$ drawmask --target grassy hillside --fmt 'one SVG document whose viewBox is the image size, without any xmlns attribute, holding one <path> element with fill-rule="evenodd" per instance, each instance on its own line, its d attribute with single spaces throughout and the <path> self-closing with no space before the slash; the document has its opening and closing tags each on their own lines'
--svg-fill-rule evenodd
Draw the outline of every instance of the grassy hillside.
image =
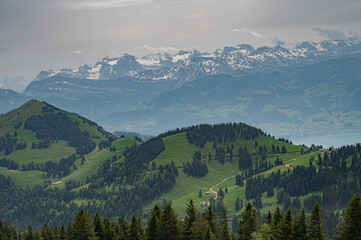
<svg viewBox="0 0 361 240">
<path fill-rule="evenodd" d="M 74 113 L 68 113 L 42 102 L 31 100 L 20 107 L 6 114 L 0 115 L 0 139 L 10 139 L 25 146 L 18 150 L 16 145 L 10 153 L 6 153 L 6 150 L 0 150 L 0 159 L 5 159 L 18 164 L 18 169 L 12 169 L 8 166 L 1 166 L 0 173 L 11 178 L 15 184 L 23 186 L 32 186 L 52 183 L 58 181 L 63 182 L 57 187 L 63 187 L 65 181 L 69 180 L 84 181 L 96 172 L 99 167 L 108 159 L 115 155 L 120 156 L 127 146 L 131 146 L 139 142 L 133 137 L 122 138 L 114 141 L 107 147 L 99 149 L 99 143 L 106 142 L 111 138 L 116 139 L 112 135 L 104 131 L 94 123 Z M 89 136 L 89 141 L 94 143 L 95 148 L 90 152 L 86 154 L 82 157 L 83 154 L 77 153 L 76 148 L 69 145 L 69 141 L 58 139 L 49 141 L 49 145 L 44 148 L 33 147 L 44 141 L 37 136 L 37 132 L 25 128 L 25 124 L 29 118 L 36 116 L 44 116 L 49 113 L 52 114 L 64 114 L 70 123 L 75 123 L 80 132 L 86 132 L 85 136 Z M 74 163 L 67 174 L 55 175 L 52 169 L 45 168 L 46 164 L 50 162 L 56 164 L 62 159 L 69 157 L 75 155 Z M 5 140 L 3 144 L 8 144 Z M 65 124 L 64 128 L 68 127 Z M 109 150 L 112 146 L 112 151 Z"/>
<path fill-rule="evenodd" d="M 198 206 L 198 210 L 203 210 L 199 205 L 200 202 L 209 202 L 211 198 L 215 198 L 215 194 L 204 194 L 210 191 L 210 188 L 228 178 L 230 179 L 217 186 L 212 190 L 216 191 L 227 188 L 228 192 L 223 201 L 228 211 L 235 213 L 235 201 L 237 197 L 244 199 L 245 187 L 240 187 L 235 185 L 235 175 L 244 171 L 244 169 L 239 169 L 237 156 L 238 149 L 246 147 L 255 157 L 255 161 L 261 161 L 261 157 L 257 155 L 258 149 L 255 145 L 256 140 L 259 146 L 266 146 L 267 149 L 272 149 L 272 146 L 286 147 L 288 153 L 275 153 L 267 154 L 266 161 L 274 163 L 278 157 L 285 163 L 260 174 L 268 174 L 275 171 L 288 171 L 284 164 L 289 163 L 295 166 L 301 165 L 304 166 L 309 164 L 309 158 L 317 153 L 301 155 L 301 151 L 302 147 L 293 145 L 264 135 L 260 136 L 254 140 L 245 140 L 239 139 L 230 143 L 217 143 L 218 147 L 226 148 L 233 145 L 233 162 L 228 162 L 221 164 L 214 159 L 215 153 L 213 146 L 213 142 L 209 142 L 202 148 L 189 144 L 185 132 L 174 135 L 168 136 L 163 139 L 165 146 L 165 150 L 153 161 L 159 164 L 165 164 L 174 161 L 179 170 L 179 175 L 176 179 L 176 184 L 170 192 L 162 196 L 148 206 L 151 207 L 156 203 L 161 205 L 163 200 L 172 201 L 173 206 L 179 215 L 184 215 L 184 207 L 192 198 Z M 188 176 L 183 172 L 183 162 L 192 161 L 195 151 L 201 151 L 202 161 L 206 163 L 208 168 L 208 174 L 203 178 Z M 262 199 L 265 203 L 265 207 L 264 211 L 268 210 L 268 207 L 274 208 L 276 206 L 275 197 L 272 199 Z M 202 197 L 199 197 L 199 190 L 202 190 Z M 209 153 L 213 157 L 209 161 Z M 227 154 L 225 159 L 229 158 L 229 154 Z"/>
</svg>

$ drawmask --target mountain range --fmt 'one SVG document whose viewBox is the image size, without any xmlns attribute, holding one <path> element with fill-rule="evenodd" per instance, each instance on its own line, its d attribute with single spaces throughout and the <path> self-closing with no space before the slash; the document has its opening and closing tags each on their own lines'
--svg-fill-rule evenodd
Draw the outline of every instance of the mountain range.
<svg viewBox="0 0 361 240">
<path fill-rule="evenodd" d="M 42 71 L 34 80 L 40 80 L 59 75 L 68 78 L 74 78 L 96 80 L 106 80 L 115 79 L 126 76 L 130 76 L 134 78 L 138 81 L 166 81 L 177 80 L 185 82 L 193 80 L 201 75 L 212 75 L 222 73 L 230 73 L 236 70 L 274 66 L 284 66 L 300 64 L 306 64 L 344 55 L 349 54 L 361 53 L 361 43 L 356 42 L 346 42 L 342 40 L 339 41 L 325 41 L 318 43 L 303 42 L 292 49 L 285 48 L 280 45 L 273 47 L 261 47 L 256 49 L 247 44 L 241 44 L 234 47 L 226 47 L 217 50 L 211 53 L 202 53 L 196 50 L 192 51 L 180 51 L 173 55 L 168 53 L 160 54 L 152 54 L 144 56 L 138 59 L 134 56 L 126 54 L 118 58 L 104 58 L 91 67 L 87 65 L 82 66 L 76 69 L 63 69 Z"/>
<path fill-rule="evenodd" d="M 18 94 L 15 101 L 15 93 L 3 95 L 1 113 L 19 106 L 30 98 L 43 100 L 68 111 L 76 112 L 101 124 L 108 130 L 136 131 L 155 135 L 166 130 L 192 124 L 207 122 L 211 123 L 233 121 L 242 121 L 262 128 L 279 136 L 298 136 L 360 130 L 361 120 L 357 105 L 360 82 L 360 74 L 361 42 L 341 41 L 305 42 L 290 49 L 282 46 L 254 48 L 249 45 L 242 44 L 232 47 L 226 47 L 210 53 L 202 53 L 198 51 L 180 51 L 176 54 L 164 53 L 151 54 L 139 58 L 126 54 L 118 58 L 104 58 L 91 67 L 87 65 L 74 69 L 64 69 L 43 71 L 28 85 L 23 94 Z"/>
</svg>

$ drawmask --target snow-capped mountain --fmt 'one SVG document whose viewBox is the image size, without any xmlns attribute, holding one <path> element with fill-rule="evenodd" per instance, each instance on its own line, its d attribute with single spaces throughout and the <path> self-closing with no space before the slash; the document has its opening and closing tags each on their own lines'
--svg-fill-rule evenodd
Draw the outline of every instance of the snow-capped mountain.
<svg viewBox="0 0 361 240">
<path fill-rule="evenodd" d="M 98 62 L 92 67 L 85 65 L 80 67 L 76 69 L 62 69 L 45 71 L 41 71 L 39 75 L 34 80 L 40 80 L 54 76 L 58 75 L 63 77 L 84 79 L 95 80 L 105 80 L 114 79 L 118 78 L 122 76 L 130 76 L 134 75 L 139 72 L 145 70 L 142 64 L 137 61 L 135 57 L 125 53 L 122 57 L 118 58 L 111 58 L 107 57 Z"/>
<path fill-rule="evenodd" d="M 299 64 L 305 64 L 315 62 L 349 54 L 361 53 L 361 43 L 357 42 L 340 41 L 325 41 L 317 43 L 304 42 L 291 49 L 285 48 L 280 45 L 273 47 L 261 47 L 256 49 L 251 46 L 246 44 L 242 44 L 232 47 L 226 47 L 219 49 L 212 53 L 202 53 L 196 50 L 192 51 L 180 51 L 176 54 L 164 53 L 159 53 L 147 55 L 139 58 L 126 54 L 119 58 L 104 58 L 92 67 L 85 65 L 76 69 L 64 69 L 43 71 L 37 76 L 35 80 L 39 80 L 58 75 L 65 77 L 94 80 L 108 80 L 128 76 L 133 77 L 135 81 L 154 81 L 179 80 L 183 82 L 194 80 L 198 76 L 219 74 L 220 73 L 229 73 L 236 70 L 269 66 L 285 66 Z"/>
</svg>

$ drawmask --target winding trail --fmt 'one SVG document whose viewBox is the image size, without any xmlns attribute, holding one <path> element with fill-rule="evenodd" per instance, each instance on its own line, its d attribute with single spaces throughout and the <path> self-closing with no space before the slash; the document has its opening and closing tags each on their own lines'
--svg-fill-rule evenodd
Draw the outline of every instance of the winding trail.
<svg viewBox="0 0 361 240">
<path fill-rule="evenodd" d="M 214 188 L 233 178 L 234 178 L 239 174 L 243 173 L 247 170 L 243 170 L 245 171 L 242 171 L 224 179 L 220 182 L 216 184 L 209 188 L 210 192 L 212 192 L 212 194 L 215 194 L 215 199 L 214 197 L 215 201 L 218 197 L 218 193 L 212 189 Z M 300 158 L 299 156 L 298 158 L 294 158 L 286 161 L 284 163 L 283 161 L 283 165 L 285 163 L 292 162 L 296 161 L 296 159 Z M 311 154 L 310 152 L 308 155 Z"/>
<path fill-rule="evenodd" d="M 213 188 L 218 186 L 224 183 L 224 182 L 229 180 L 237 176 L 237 175 L 242 173 L 246 171 L 242 171 L 232 176 L 228 177 L 224 179 L 220 182 L 209 188 L 209 190 L 213 193 L 211 194 L 215 194 L 216 195 L 215 200 L 218 198 L 218 194 L 217 192 L 213 190 Z"/>
</svg>

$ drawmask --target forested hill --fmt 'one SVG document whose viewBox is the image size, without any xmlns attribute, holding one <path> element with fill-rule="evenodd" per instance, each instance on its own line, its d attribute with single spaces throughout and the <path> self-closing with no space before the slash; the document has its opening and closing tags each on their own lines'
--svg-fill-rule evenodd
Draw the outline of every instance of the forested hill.
<svg viewBox="0 0 361 240">
<path fill-rule="evenodd" d="M 133 213 L 143 218 L 147 218 L 154 204 L 165 206 L 170 203 L 179 216 L 184 216 L 184 206 L 192 199 L 200 212 L 209 204 L 214 212 L 220 212 L 225 207 L 232 220 L 233 231 L 236 232 L 236 224 L 248 202 L 252 202 L 262 218 L 279 204 L 286 211 L 289 207 L 296 213 L 303 205 L 308 213 L 317 201 L 324 208 L 323 215 L 328 228 L 324 230 L 332 237 L 349 199 L 360 190 L 361 149 L 359 144 L 336 149 L 322 149 L 322 146 L 295 146 L 287 139 L 276 139 L 261 130 L 242 123 L 204 124 L 170 131 L 142 143 L 139 138 L 129 137 L 115 139 L 95 124 L 76 115 L 67 113 L 43 103 L 32 101 L 20 111 L 14 111 L 0 117 L 2 143 L 7 143 L 17 141 L 11 153 L 1 150 L 0 169 L 1 192 L 0 199 L 0 218 L 15 221 L 18 226 L 24 227 L 31 223 L 36 227 L 45 223 L 49 226 L 66 224 L 71 220 L 74 213 L 85 208 L 93 215 L 98 212 L 110 219 L 116 219 L 123 215 L 129 219 Z M 67 158 L 49 160 L 51 151 L 66 155 L 66 150 L 70 151 Z M 25 164 L 25 155 L 42 160 Z M 72 131 L 62 130 L 58 128 L 62 123 L 66 123 Z M 73 131 L 80 137 L 78 143 L 74 140 Z M 25 148 L 20 150 L 20 143 L 26 143 Z M 92 142 L 96 143 L 88 148 L 83 147 Z M 46 147 L 46 143 L 50 143 L 50 147 Z"/>
<path fill-rule="evenodd" d="M 40 183 L 51 181 L 68 176 L 77 169 L 75 163 L 80 157 L 90 153 L 96 149 L 105 146 L 110 146 L 113 141 L 117 139 L 115 136 L 105 131 L 95 123 L 74 113 L 68 113 L 46 103 L 33 100 L 26 103 L 19 108 L 0 116 L 0 174 L 10 175 L 15 182 L 33 186 Z M 42 173 L 42 177 L 38 176 Z"/>
</svg>

